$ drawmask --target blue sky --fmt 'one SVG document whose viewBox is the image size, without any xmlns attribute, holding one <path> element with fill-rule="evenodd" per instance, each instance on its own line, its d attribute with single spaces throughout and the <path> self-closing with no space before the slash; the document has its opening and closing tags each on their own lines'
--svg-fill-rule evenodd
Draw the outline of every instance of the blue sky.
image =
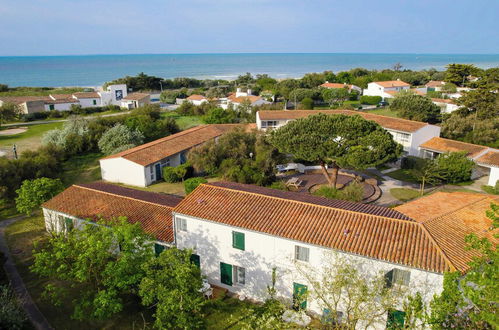
<svg viewBox="0 0 499 330">
<path fill-rule="evenodd" d="M 380 0 L 376 1 L 358 0 L 141 0 L 0 0 L 0 55 L 43 55 L 153 53 L 282 52 L 452 53 L 499 53 L 499 0 Z"/>
</svg>

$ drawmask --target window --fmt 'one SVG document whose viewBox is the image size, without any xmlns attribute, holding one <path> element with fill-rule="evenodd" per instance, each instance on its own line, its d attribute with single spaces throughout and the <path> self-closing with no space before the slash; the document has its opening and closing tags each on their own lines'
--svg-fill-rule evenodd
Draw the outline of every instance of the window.
<svg viewBox="0 0 499 330">
<path fill-rule="evenodd" d="M 392 310 L 388 312 L 387 322 L 386 325 L 386 329 L 403 329 L 404 327 L 405 312 L 400 311 L 396 310 Z"/>
<path fill-rule="evenodd" d="M 97 105 L 97 100 L 94 99 L 93 101 L 93 105 Z"/>
<path fill-rule="evenodd" d="M 233 274 L 232 265 L 221 262 L 220 263 L 220 269 L 221 283 L 232 286 L 233 282 L 232 283 L 232 278 Z"/>
<path fill-rule="evenodd" d="M 148 167 L 150 168 L 150 177 L 151 181 L 154 181 L 155 177 L 154 179 L 154 170 L 153 166 Z"/>
<path fill-rule="evenodd" d="M 295 260 L 299 260 L 301 261 L 308 262 L 309 260 L 309 248 L 303 247 L 296 245 L 295 248 Z"/>
<path fill-rule="evenodd" d="M 64 229 L 67 233 L 68 232 L 72 230 L 74 226 L 73 221 L 73 219 L 67 217 L 65 218 L 64 219 Z"/>
<path fill-rule="evenodd" d="M 49 106 L 49 110 L 54 110 L 55 109 L 55 105 L 51 104 Z"/>
<path fill-rule="evenodd" d="M 156 243 L 155 242 L 154 248 L 156 257 L 157 256 L 158 256 L 164 251 L 166 247 L 163 245 Z"/>
<path fill-rule="evenodd" d="M 245 250 L 245 234 L 243 233 L 233 231 L 232 234 L 232 242 L 233 248 L 239 249 L 241 250 Z"/>
<path fill-rule="evenodd" d="M 177 227 L 179 231 L 187 231 L 187 224 L 186 219 L 182 218 L 177 218 Z"/>
<path fill-rule="evenodd" d="M 170 160 L 168 157 L 167 159 L 163 159 L 161 162 L 161 167 L 170 166 Z"/>
<path fill-rule="evenodd" d="M 404 285 L 404 286 L 408 286 L 410 282 L 410 271 L 395 268 L 385 274 L 386 285 L 387 287 L 391 287 L 395 284 Z"/>
<path fill-rule="evenodd" d="M 191 263 L 195 264 L 199 269 L 200 267 L 200 256 L 196 254 L 191 254 L 190 259 Z"/>
<path fill-rule="evenodd" d="M 262 121 L 261 126 L 263 128 L 273 128 L 277 127 L 277 121 Z"/>
<path fill-rule="evenodd" d="M 237 266 L 233 266 L 233 275 L 234 281 L 236 284 L 243 285 L 245 284 L 245 268 Z"/>
<path fill-rule="evenodd" d="M 297 283 L 293 283 L 293 307 L 295 310 L 306 309 L 307 305 L 306 294 L 307 296 L 307 286 L 302 284 Z"/>
<path fill-rule="evenodd" d="M 391 132 L 394 138 L 394 140 L 402 144 L 411 142 L 410 141 L 410 134 L 406 133 L 396 132 Z"/>
</svg>

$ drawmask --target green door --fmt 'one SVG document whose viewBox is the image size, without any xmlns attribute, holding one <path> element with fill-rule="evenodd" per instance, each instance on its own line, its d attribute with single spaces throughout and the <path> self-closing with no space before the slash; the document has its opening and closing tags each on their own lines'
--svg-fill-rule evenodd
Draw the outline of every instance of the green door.
<svg viewBox="0 0 499 330">
<path fill-rule="evenodd" d="M 199 268 L 200 268 L 200 256 L 196 254 L 191 254 L 190 259 L 190 261 L 194 264 Z"/>
<path fill-rule="evenodd" d="M 232 286 L 233 282 L 232 277 L 232 265 L 221 262 L 220 265 L 221 283 Z"/>
<path fill-rule="evenodd" d="M 297 283 L 293 283 L 293 307 L 296 309 L 306 309 L 307 305 L 306 297 L 307 291 L 307 287 L 308 286 Z"/>
<path fill-rule="evenodd" d="M 154 246 L 154 248 L 156 256 L 159 256 L 164 249 L 165 251 L 165 246 L 156 243 Z"/>
<path fill-rule="evenodd" d="M 405 312 L 396 310 L 392 310 L 390 311 L 389 311 L 387 320 L 386 329 L 403 329 L 404 325 L 405 316 Z"/>
</svg>

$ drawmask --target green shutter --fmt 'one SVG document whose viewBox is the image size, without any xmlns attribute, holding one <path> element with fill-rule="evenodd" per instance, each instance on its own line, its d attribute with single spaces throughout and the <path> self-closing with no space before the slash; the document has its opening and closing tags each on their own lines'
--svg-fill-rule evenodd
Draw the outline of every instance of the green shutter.
<svg viewBox="0 0 499 330">
<path fill-rule="evenodd" d="M 71 231 L 73 228 L 73 219 L 69 218 L 65 218 L 65 230 L 67 231 Z"/>
<path fill-rule="evenodd" d="M 394 274 L 393 268 L 392 270 L 385 274 L 385 287 L 387 288 L 391 288 L 393 285 L 393 272 Z"/>
<path fill-rule="evenodd" d="M 392 310 L 390 311 L 389 311 L 387 320 L 386 329 L 402 329 L 404 326 L 405 316 L 405 312 L 396 310 Z"/>
<path fill-rule="evenodd" d="M 221 279 L 221 283 L 232 286 L 233 283 L 232 278 L 232 265 L 223 263 L 224 262 L 220 262 L 220 269 Z"/>
<path fill-rule="evenodd" d="M 293 283 L 293 305 L 295 309 L 306 309 L 307 305 L 306 295 L 307 293 L 307 287 L 308 286 L 297 283 Z"/>
<path fill-rule="evenodd" d="M 234 230 L 233 235 L 233 247 L 241 250 L 245 250 L 245 237 L 244 233 L 236 232 Z"/>
<path fill-rule="evenodd" d="M 191 263 L 195 264 L 199 269 L 200 267 L 200 256 L 195 254 L 191 254 L 190 259 Z"/>
<path fill-rule="evenodd" d="M 156 256 L 158 256 L 165 250 L 165 246 L 156 243 L 154 246 L 154 248 Z"/>
<path fill-rule="evenodd" d="M 95 100 L 93 100 L 93 105 L 96 105 L 97 103 L 97 101 Z"/>
<path fill-rule="evenodd" d="M 49 104 L 49 110 L 54 110 L 55 108 L 55 106 L 51 104 L 50 106 Z"/>
</svg>

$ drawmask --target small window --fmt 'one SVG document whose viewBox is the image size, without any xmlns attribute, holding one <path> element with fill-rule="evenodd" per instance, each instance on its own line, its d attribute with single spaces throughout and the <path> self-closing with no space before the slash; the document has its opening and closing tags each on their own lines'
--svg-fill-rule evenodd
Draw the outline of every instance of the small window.
<svg viewBox="0 0 499 330">
<path fill-rule="evenodd" d="M 200 256 L 196 254 L 191 254 L 190 259 L 191 263 L 193 263 L 195 265 L 199 268 L 200 268 Z"/>
<path fill-rule="evenodd" d="M 93 105 L 97 105 L 97 100 L 94 99 L 93 101 Z"/>
<path fill-rule="evenodd" d="M 72 231 L 74 227 L 73 220 L 74 219 L 66 217 L 64 220 L 64 228 L 66 232 Z"/>
<path fill-rule="evenodd" d="M 232 233 L 233 247 L 234 248 L 242 250 L 245 250 L 245 234 L 243 233 L 233 231 Z"/>
<path fill-rule="evenodd" d="M 182 218 L 177 218 L 177 227 L 179 231 L 183 231 L 186 232 L 187 230 L 187 223 L 186 219 Z"/>
<path fill-rule="evenodd" d="M 309 248 L 304 247 L 296 245 L 295 248 L 295 260 L 299 260 L 301 261 L 308 262 L 309 260 Z"/>
<path fill-rule="evenodd" d="M 164 251 L 166 247 L 163 245 L 156 243 L 155 242 L 154 248 L 156 257 L 157 256 L 158 256 Z"/>
<path fill-rule="evenodd" d="M 54 110 L 55 108 L 56 107 L 52 104 L 49 105 L 49 110 Z"/>
<path fill-rule="evenodd" d="M 387 287 L 391 287 L 395 284 L 407 286 L 409 286 L 410 280 L 410 271 L 395 268 L 385 274 L 386 285 Z"/>
<path fill-rule="evenodd" d="M 245 268 L 237 266 L 233 266 L 233 275 L 234 281 L 236 284 L 243 285 L 245 284 Z"/>
</svg>

